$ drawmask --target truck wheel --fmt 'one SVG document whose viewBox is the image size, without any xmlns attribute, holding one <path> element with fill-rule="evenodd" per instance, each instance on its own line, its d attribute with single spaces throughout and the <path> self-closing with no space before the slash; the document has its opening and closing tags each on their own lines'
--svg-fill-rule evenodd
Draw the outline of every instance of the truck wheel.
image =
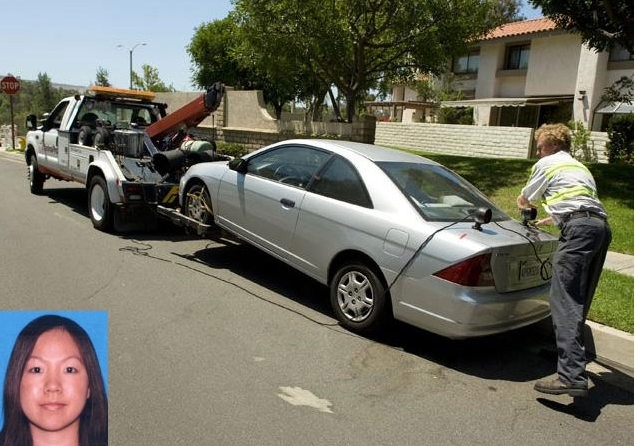
<svg viewBox="0 0 635 446">
<path fill-rule="evenodd" d="M 45 175 L 39 171 L 38 166 L 37 159 L 35 155 L 31 155 L 31 162 L 28 167 L 29 177 L 29 182 L 30 190 L 32 194 L 38 195 L 42 194 L 43 190 L 43 186 L 45 179 Z"/>
<path fill-rule="evenodd" d="M 108 130 L 102 127 L 98 127 L 92 136 L 94 148 L 103 149 L 107 146 L 110 141 L 110 134 Z"/>
<path fill-rule="evenodd" d="M 91 127 L 87 126 L 82 126 L 79 131 L 78 138 L 78 143 L 85 146 L 91 146 L 92 144 L 92 131 Z"/>
<path fill-rule="evenodd" d="M 109 199 L 108 189 L 104 178 L 99 175 L 95 175 L 90 182 L 88 197 L 88 211 L 94 227 L 99 230 L 106 232 L 108 232 L 112 230 L 114 218 L 113 206 Z"/>
<path fill-rule="evenodd" d="M 368 334 L 375 332 L 386 322 L 390 313 L 389 300 L 387 289 L 374 270 L 363 263 L 355 261 L 344 265 L 337 271 L 330 283 L 330 295 L 331 305 L 337 318 L 344 327 L 354 332 Z"/>
<path fill-rule="evenodd" d="M 213 215 L 211 201 L 209 194 L 205 186 L 199 182 L 190 186 L 187 190 L 184 201 L 183 214 L 201 223 L 209 225 L 213 223 Z"/>
</svg>

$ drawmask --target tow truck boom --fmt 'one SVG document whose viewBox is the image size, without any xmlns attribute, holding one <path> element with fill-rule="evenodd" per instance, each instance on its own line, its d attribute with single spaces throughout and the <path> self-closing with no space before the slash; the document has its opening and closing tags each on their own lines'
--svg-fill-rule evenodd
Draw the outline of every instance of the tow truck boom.
<svg viewBox="0 0 635 446">
<path fill-rule="evenodd" d="M 146 133 L 158 147 L 160 141 L 174 132 L 184 128 L 195 127 L 219 107 L 224 91 L 224 87 L 222 83 L 216 82 L 203 94 L 194 100 L 150 125 L 146 129 Z"/>
</svg>

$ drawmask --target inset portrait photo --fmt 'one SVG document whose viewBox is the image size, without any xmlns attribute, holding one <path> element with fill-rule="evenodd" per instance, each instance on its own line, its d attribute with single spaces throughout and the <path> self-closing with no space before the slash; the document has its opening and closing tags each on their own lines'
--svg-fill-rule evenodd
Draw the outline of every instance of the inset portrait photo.
<svg viewBox="0 0 635 446">
<path fill-rule="evenodd" d="M 108 400 L 107 396 L 108 326 L 107 311 L 0 311 L 0 381 L 2 385 L 2 399 L 0 403 L 0 446 L 69 444 L 83 446 L 108 446 Z"/>
</svg>

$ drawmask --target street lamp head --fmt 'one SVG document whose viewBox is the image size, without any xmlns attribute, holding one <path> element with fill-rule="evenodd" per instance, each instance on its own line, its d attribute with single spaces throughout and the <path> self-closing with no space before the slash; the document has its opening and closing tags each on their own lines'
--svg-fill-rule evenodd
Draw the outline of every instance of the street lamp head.
<svg viewBox="0 0 635 446">
<path fill-rule="evenodd" d="M 132 63 L 132 59 L 133 51 L 139 46 L 144 46 L 148 44 L 144 42 L 142 43 L 138 43 L 129 48 L 129 57 L 130 83 L 130 87 L 128 88 L 132 89 L 132 80 L 133 74 Z M 124 48 L 124 45 L 120 44 L 119 44 L 115 47 L 120 48 Z"/>
</svg>

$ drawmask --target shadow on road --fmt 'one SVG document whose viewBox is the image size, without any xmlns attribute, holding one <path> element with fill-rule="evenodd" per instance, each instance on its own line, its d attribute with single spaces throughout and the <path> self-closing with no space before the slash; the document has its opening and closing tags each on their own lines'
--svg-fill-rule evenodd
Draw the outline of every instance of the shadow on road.
<svg viewBox="0 0 635 446">
<path fill-rule="evenodd" d="M 76 213 L 88 219 L 90 225 L 90 220 L 88 216 L 87 203 L 87 194 L 85 188 L 78 186 L 56 187 L 48 187 L 48 181 L 42 194 L 42 195 L 50 199 L 49 204 L 53 205 L 57 204 L 61 204 L 67 207 Z"/>
<path fill-rule="evenodd" d="M 500 334 L 462 340 L 452 340 L 400 322 L 395 321 L 384 331 L 367 339 L 408 353 L 466 374 L 493 381 L 499 380 L 528 383 L 555 373 L 556 362 L 553 335 L 541 326 L 535 325 Z M 225 269 L 325 316 L 334 320 L 330 305 L 328 288 L 255 248 L 248 245 L 234 242 L 225 244 L 211 243 L 205 248 L 193 253 L 191 258 L 214 269 Z M 633 404 L 633 395 L 620 386 L 616 386 L 602 376 L 592 374 L 591 379 L 594 384 L 589 397 L 584 401 L 576 403 L 571 410 L 577 410 L 580 417 L 586 419 L 596 418 L 602 407 L 608 404 Z M 542 403 L 555 409 L 559 407 L 556 403 Z M 351 335 L 348 331 L 341 329 L 342 334 Z M 614 370 L 605 372 L 619 374 Z"/>
<path fill-rule="evenodd" d="M 497 380 L 528 383 L 555 373 L 556 362 L 552 335 L 535 325 L 501 334 L 462 340 L 452 340 L 400 322 L 395 321 L 384 331 L 367 339 L 421 358 L 465 374 L 493 381 Z M 220 230 L 212 234 L 205 247 L 190 254 L 173 254 L 189 261 L 193 261 L 214 270 L 227 270 L 251 282 L 274 292 L 307 309 L 307 319 L 320 323 L 310 316 L 311 310 L 334 322 L 330 324 L 319 324 L 336 330 L 343 335 L 358 336 L 338 327 L 330 306 L 328 288 L 255 248 L 237 241 Z M 585 421 L 594 421 L 599 415 L 603 407 L 610 404 L 633 405 L 633 379 L 616 371 L 609 370 L 600 374 L 590 374 L 590 379 L 593 384 L 588 398 L 571 401 L 567 396 L 564 402 L 559 401 L 562 397 L 547 398 L 537 397 L 538 402 L 548 408 L 572 415 Z M 120 239 L 134 241 L 141 244 L 156 240 L 177 242 L 200 239 L 197 235 L 188 234 L 181 228 L 160 219 L 163 223 L 156 230 L 119 235 Z M 86 191 L 82 188 L 71 187 L 46 189 L 45 194 L 52 204 L 61 203 L 86 218 L 90 226 L 86 202 Z M 617 381 L 627 384 L 618 386 L 611 384 Z"/>
</svg>

